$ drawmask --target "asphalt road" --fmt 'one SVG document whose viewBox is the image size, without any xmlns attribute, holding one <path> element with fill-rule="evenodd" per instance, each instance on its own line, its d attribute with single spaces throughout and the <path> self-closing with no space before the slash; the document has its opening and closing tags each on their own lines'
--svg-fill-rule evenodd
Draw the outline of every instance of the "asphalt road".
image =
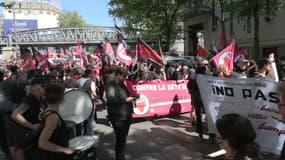
<svg viewBox="0 0 285 160">
<path fill-rule="evenodd" d="M 207 139 L 207 135 L 205 135 L 205 139 L 202 143 L 197 136 L 199 135 L 194 132 L 194 128 L 190 125 L 189 120 L 189 113 L 168 117 L 155 118 L 151 118 L 135 120 L 134 121 L 131 126 L 127 142 L 126 151 L 126 159 L 129 160 L 197 160 L 202 159 L 203 155 L 205 155 L 214 151 L 218 150 L 217 144 L 211 144 Z M 97 143 L 97 156 L 98 160 L 114 160 L 114 146 L 115 140 L 113 130 L 109 125 L 106 116 L 106 110 L 103 109 L 98 112 L 98 121 L 96 127 L 96 133 L 99 137 L 99 141 Z"/>
</svg>

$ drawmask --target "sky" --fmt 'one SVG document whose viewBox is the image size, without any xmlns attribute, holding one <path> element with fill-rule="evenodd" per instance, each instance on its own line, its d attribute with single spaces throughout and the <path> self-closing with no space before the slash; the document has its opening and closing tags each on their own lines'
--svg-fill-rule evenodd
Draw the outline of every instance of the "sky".
<svg viewBox="0 0 285 160">
<path fill-rule="evenodd" d="M 62 0 L 62 9 L 65 10 L 74 10 L 78 12 L 88 24 L 92 25 L 107 26 L 113 26 L 114 24 L 113 17 L 111 17 L 108 13 L 108 2 L 111 0 Z"/>
<path fill-rule="evenodd" d="M 83 18 L 87 23 L 88 24 L 92 25 L 107 26 L 114 26 L 114 22 L 113 17 L 111 17 L 108 13 L 108 2 L 111 0 L 61 0 L 62 5 L 61 3 L 62 10 L 68 10 L 77 11 Z M 3 9 L 4 8 L 0 7 L 0 13 L 2 13 Z M 122 23 L 118 22 L 118 26 L 119 25 Z"/>
</svg>

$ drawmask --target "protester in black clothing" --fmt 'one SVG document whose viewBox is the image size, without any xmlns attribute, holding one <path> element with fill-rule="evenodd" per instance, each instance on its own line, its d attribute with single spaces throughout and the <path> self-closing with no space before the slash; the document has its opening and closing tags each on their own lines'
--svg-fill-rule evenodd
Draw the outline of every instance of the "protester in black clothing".
<svg viewBox="0 0 285 160">
<path fill-rule="evenodd" d="M 251 78 L 255 76 L 256 69 L 257 67 L 256 66 L 256 62 L 254 60 L 250 60 L 249 63 L 248 70 L 247 68 L 246 74 L 247 74 L 249 78 Z"/>
<path fill-rule="evenodd" d="M 195 124 L 196 128 L 196 132 L 198 133 L 201 140 L 203 140 L 203 132 L 202 115 L 202 111 L 204 108 L 201 97 L 197 82 L 196 78 L 197 74 L 205 74 L 206 68 L 201 63 L 196 70 L 196 74 L 194 77 L 190 78 L 187 85 L 189 92 L 191 95 L 191 103 L 192 107 L 194 107 L 196 119 Z"/>
<path fill-rule="evenodd" d="M 175 70 L 174 65 L 175 64 L 167 64 L 166 67 L 166 76 L 167 80 L 173 80 L 173 75 Z"/>
<path fill-rule="evenodd" d="M 39 138 L 38 144 L 40 149 L 42 149 L 39 156 L 39 160 L 72 160 L 72 156 L 71 156 L 74 152 L 75 150 L 71 148 L 68 148 L 68 140 L 65 123 L 61 117 L 58 113 L 59 105 L 63 100 L 64 96 L 64 88 L 56 84 L 48 84 L 45 88 L 45 100 L 47 104 L 47 109 L 46 109 L 44 118 L 43 123 L 43 128 Z"/>
<path fill-rule="evenodd" d="M 31 82 L 31 86 L 29 94 L 25 97 L 23 101 L 15 111 L 13 112 L 11 116 L 14 121 L 12 128 L 11 126 L 10 134 L 8 135 L 11 145 L 15 144 L 15 153 L 11 153 L 13 158 L 16 160 L 24 160 L 25 158 L 24 150 L 31 142 L 30 138 L 26 135 L 35 130 L 39 128 L 41 119 L 40 115 L 43 111 L 43 104 L 41 100 L 44 95 L 44 90 L 43 85 L 45 82 L 44 78 L 34 78 Z"/>
<path fill-rule="evenodd" d="M 154 67 L 154 71 L 151 72 L 151 80 L 166 80 L 166 76 L 164 70 L 164 68 L 160 67 Z"/>
<path fill-rule="evenodd" d="M 242 54 L 241 56 L 236 57 L 234 63 L 234 72 L 228 77 L 233 78 L 247 78 L 247 76 L 246 72 L 249 66 L 249 61 L 246 59 L 245 58 Z"/>
<path fill-rule="evenodd" d="M 272 70 L 272 62 L 269 60 L 265 58 L 261 58 L 263 59 L 260 59 L 256 61 L 257 69 L 255 73 L 254 72 L 254 76 L 255 78 L 270 79 L 267 77 L 268 73 Z"/>
<path fill-rule="evenodd" d="M 175 65 L 175 71 L 173 72 L 173 76 L 172 80 L 182 80 L 181 69 L 182 71 L 182 65 L 178 63 Z"/>
<path fill-rule="evenodd" d="M 12 155 L 9 153 L 13 153 L 13 157 L 15 154 L 15 144 L 13 144 L 14 135 L 15 131 L 13 127 L 14 127 L 15 123 L 11 118 L 11 114 L 22 101 L 23 99 L 26 95 L 25 89 L 28 84 L 27 82 L 21 80 L 17 80 L 12 79 L 8 80 L 5 80 L 0 83 L 0 148 L 1 146 L 3 152 L 5 152 L 8 157 Z"/>
<path fill-rule="evenodd" d="M 130 93 L 124 83 L 125 80 L 128 75 L 128 71 L 125 69 L 121 67 L 117 68 L 115 73 L 115 77 L 111 79 L 109 79 L 106 85 L 107 97 L 107 108 L 109 120 L 110 120 L 115 132 L 116 136 L 116 143 L 115 148 L 116 156 L 116 160 L 125 160 L 125 148 L 126 140 L 130 126 L 132 118 L 133 108 L 132 102 L 135 101 L 136 97 L 135 96 L 131 96 Z"/>
<path fill-rule="evenodd" d="M 4 73 L 1 69 L 0 71 L 0 81 L 1 83 L 4 79 Z"/>
</svg>

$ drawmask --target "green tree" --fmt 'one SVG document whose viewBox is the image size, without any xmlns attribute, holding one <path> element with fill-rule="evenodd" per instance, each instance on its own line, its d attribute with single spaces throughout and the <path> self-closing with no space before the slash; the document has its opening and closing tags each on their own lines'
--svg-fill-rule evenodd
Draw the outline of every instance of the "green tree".
<svg viewBox="0 0 285 160">
<path fill-rule="evenodd" d="M 149 36 L 155 40 L 166 41 L 167 45 L 167 50 L 171 44 L 175 39 L 177 35 L 179 28 L 177 25 L 177 21 L 184 8 L 187 1 L 185 0 L 149 0 L 145 1 L 139 0 L 111 0 L 109 3 L 110 8 L 109 9 L 109 13 L 114 17 L 124 21 L 125 25 L 125 28 L 127 32 L 139 33 L 141 35 L 145 35 Z"/>
<path fill-rule="evenodd" d="M 277 11 L 283 6 L 283 1 L 281 4 L 281 1 L 277 0 L 234 0 L 231 8 L 234 9 L 234 16 L 238 18 L 248 20 L 246 21 L 250 23 L 253 18 L 254 32 L 254 50 L 255 54 L 257 57 L 261 57 L 260 50 L 259 30 L 260 26 L 260 17 L 263 16 L 266 18 L 273 16 L 275 16 Z M 252 26 L 247 26 L 250 27 Z"/>
<path fill-rule="evenodd" d="M 59 27 L 82 27 L 87 25 L 86 21 L 81 17 L 77 11 L 63 11 L 58 18 L 58 23 Z"/>
</svg>

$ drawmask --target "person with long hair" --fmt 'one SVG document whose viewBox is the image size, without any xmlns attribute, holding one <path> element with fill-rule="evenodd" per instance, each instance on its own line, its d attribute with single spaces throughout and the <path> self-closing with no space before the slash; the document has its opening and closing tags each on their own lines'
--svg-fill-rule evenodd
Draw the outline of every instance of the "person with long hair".
<svg viewBox="0 0 285 160">
<path fill-rule="evenodd" d="M 219 119 L 216 122 L 216 127 L 218 132 L 217 139 L 219 146 L 225 150 L 226 152 L 225 156 L 225 160 L 260 160 L 259 148 L 259 144 L 255 143 L 256 135 L 255 131 L 249 119 L 238 114 L 233 113 L 235 114 L 228 114 L 224 115 Z"/>
<path fill-rule="evenodd" d="M 68 147 L 68 139 L 66 131 L 66 127 L 65 123 L 61 117 L 58 113 L 59 105 L 63 100 L 64 96 L 64 88 L 57 84 L 48 84 L 45 88 L 45 100 L 47 104 L 47 108 L 45 112 L 43 123 L 43 128 L 40 135 L 38 143 L 38 145 L 41 150 L 40 155 L 40 160 L 72 160 L 72 154 L 73 154 L 75 150 L 71 148 Z"/>
</svg>

